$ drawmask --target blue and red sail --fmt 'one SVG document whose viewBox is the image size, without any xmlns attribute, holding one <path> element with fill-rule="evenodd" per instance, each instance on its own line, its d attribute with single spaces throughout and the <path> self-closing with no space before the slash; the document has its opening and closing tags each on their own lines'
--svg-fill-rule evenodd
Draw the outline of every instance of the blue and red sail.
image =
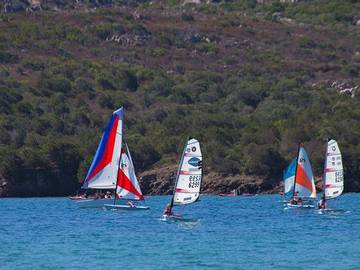
<svg viewBox="0 0 360 270">
<path fill-rule="evenodd" d="M 124 118 L 123 113 L 123 107 L 113 112 L 112 116 L 105 129 L 105 131 L 102 137 L 91 165 L 82 186 L 84 188 L 116 188 L 117 171 L 118 163 L 120 158 L 122 143 L 122 127 Z"/>
</svg>

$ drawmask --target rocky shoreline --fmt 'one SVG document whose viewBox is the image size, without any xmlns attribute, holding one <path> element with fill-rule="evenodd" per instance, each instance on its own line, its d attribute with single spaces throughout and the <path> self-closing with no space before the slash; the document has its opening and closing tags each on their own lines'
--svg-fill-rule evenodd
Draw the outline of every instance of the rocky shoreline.
<svg viewBox="0 0 360 270">
<path fill-rule="evenodd" d="M 283 191 L 283 186 L 282 179 L 271 179 L 264 177 L 252 175 L 232 175 L 213 172 L 205 172 L 202 184 L 201 194 L 214 194 L 229 193 L 233 190 L 237 190 L 238 194 L 277 194 Z M 74 180 L 64 181 L 57 180 L 55 181 L 48 181 L 43 177 L 39 177 L 34 179 L 25 181 L 17 181 L 13 179 L 10 181 L 0 177 L 0 197 L 33 197 L 56 196 L 68 196 L 74 194 L 80 190 L 80 184 L 74 185 Z M 167 195 L 172 194 L 173 187 L 176 177 L 177 165 L 156 168 L 146 171 L 138 175 L 139 182 L 144 195 Z M 321 191 L 322 183 L 321 178 L 316 178 L 317 191 Z"/>
<path fill-rule="evenodd" d="M 235 189 L 237 190 L 239 194 L 246 193 L 255 194 L 262 193 L 266 194 L 277 193 L 282 190 L 282 184 L 280 178 L 278 181 L 269 179 L 265 179 L 258 176 L 240 175 L 229 175 L 212 172 L 204 174 L 202 185 L 202 194 L 214 194 L 227 193 Z M 139 177 L 139 182 L 144 193 L 149 195 L 170 194 L 172 193 L 172 188 L 175 181 L 177 166 L 168 166 L 155 169 L 142 173 Z"/>
</svg>

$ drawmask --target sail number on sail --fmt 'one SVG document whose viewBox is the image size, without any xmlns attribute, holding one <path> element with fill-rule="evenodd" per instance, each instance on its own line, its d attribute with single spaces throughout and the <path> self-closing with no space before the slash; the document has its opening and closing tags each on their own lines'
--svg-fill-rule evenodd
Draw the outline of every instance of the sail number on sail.
<svg viewBox="0 0 360 270">
<path fill-rule="evenodd" d="M 335 181 L 336 183 L 343 182 L 343 172 L 341 171 L 337 171 L 339 172 L 335 172 Z"/>
<path fill-rule="evenodd" d="M 189 178 L 189 188 L 195 188 L 199 186 L 201 182 L 201 175 L 191 175 Z"/>
</svg>

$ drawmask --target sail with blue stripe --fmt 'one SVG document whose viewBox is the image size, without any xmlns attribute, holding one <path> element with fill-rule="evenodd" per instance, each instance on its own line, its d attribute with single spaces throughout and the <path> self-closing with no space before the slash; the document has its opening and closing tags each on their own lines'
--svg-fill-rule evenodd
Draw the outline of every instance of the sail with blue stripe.
<svg viewBox="0 0 360 270">
<path fill-rule="evenodd" d="M 113 112 L 111 118 L 106 127 L 91 165 L 83 183 L 82 188 L 87 189 L 115 189 L 116 187 L 117 175 L 118 171 L 122 145 L 123 112 L 123 107 Z"/>
<path fill-rule="evenodd" d="M 284 184 L 284 196 L 289 199 L 293 194 L 294 185 L 296 166 L 296 164 L 297 162 L 295 157 L 286 169 L 285 169 L 283 174 Z"/>
</svg>

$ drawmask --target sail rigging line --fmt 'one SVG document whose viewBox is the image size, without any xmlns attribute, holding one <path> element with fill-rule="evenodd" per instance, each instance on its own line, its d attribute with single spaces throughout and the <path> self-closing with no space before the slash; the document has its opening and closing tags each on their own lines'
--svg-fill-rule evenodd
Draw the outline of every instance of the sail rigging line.
<svg viewBox="0 0 360 270">
<path fill-rule="evenodd" d="M 326 186 L 326 174 L 327 164 L 328 144 L 330 140 L 328 137 L 327 140 L 325 150 L 324 168 L 323 179 L 323 203 L 326 209 L 326 196 L 325 192 Z"/>
</svg>

